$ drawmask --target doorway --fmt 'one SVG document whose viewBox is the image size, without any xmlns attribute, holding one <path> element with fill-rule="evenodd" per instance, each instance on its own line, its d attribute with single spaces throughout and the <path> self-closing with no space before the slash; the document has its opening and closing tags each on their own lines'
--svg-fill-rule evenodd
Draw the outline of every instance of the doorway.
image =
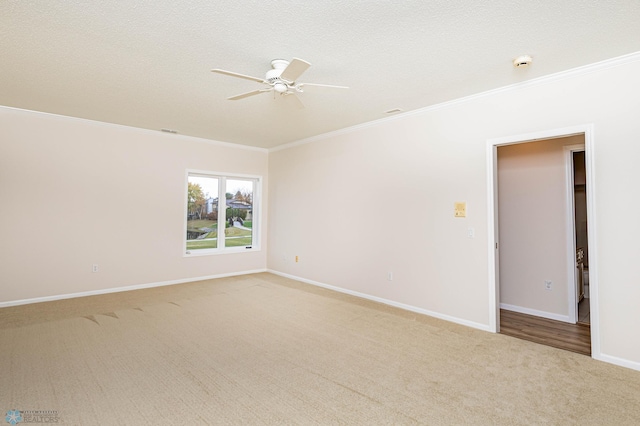
<svg viewBox="0 0 640 426">
<path fill-rule="evenodd" d="M 500 237 L 500 228 L 498 206 L 498 147 L 536 142 L 579 135 L 584 135 L 584 146 L 582 150 L 584 157 L 584 190 L 586 209 L 589 214 L 589 220 L 585 225 L 588 229 L 589 236 L 595 236 L 595 200 L 593 194 L 593 182 L 594 178 L 593 161 L 593 129 L 591 125 L 584 125 L 575 127 L 553 130 L 489 140 L 487 146 L 488 173 L 489 213 L 489 286 L 491 307 L 490 316 L 490 325 L 496 332 L 500 332 L 500 260 L 501 256 Z M 578 317 L 579 307 L 577 303 L 579 296 L 576 289 L 574 279 L 579 275 L 576 266 L 576 252 L 571 253 L 568 249 L 564 252 L 571 255 L 567 258 L 566 275 L 556 283 L 549 279 L 550 285 L 545 278 L 535 285 L 550 286 L 552 291 L 565 280 L 566 294 L 569 306 L 565 306 L 564 312 L 557 318 L 546 314 L 546 318 L 567 323 L 576 322 L 572 320 Z M 589 241 L 588 278 L 588 296 L 590 312 L 591 331 L 590 341 L 591 353 L 594 358 L 599 358 L 599 340 L 597 287 L 595 253 L 595 237 Z M 573 238 L 570 242 L 567 238 L 567 247 L 574 247 L 576 242 Z M 539 313 L 534 309 L 530 312 L 519 312 L 525 315 Z M 571 223 L 575 218 L 575 212 L 571 208 Z M 579 152 L 575 149 L 571 153 L 571 161 L 573 162 L 573 152 Z M 572 183 L 575 177 L 571 174 Z M 575 195 L 571 193 L 572 201 Z M 565 311 L 569 307 L 569 313 Z M 545 311 L 544 308 L 537 311 Z M 507 251 L 504 255 L 508 257 Z"/>
</svg>

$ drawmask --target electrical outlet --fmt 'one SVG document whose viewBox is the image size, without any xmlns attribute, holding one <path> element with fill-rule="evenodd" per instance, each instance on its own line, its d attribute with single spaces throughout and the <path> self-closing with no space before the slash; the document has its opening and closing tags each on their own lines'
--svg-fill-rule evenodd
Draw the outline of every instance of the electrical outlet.
<svg viewBox="0 0 640 426">
<path fill-rule="evenodd" d="M 544 281 L 545 285 L 545 289 L 551 291 L 552 289 L 552 281 L 546 280 Z"/>
<path fill-rule="evenodd" d="M 467 234 L 468 238 L 474 238 L 475 236 L 475 229 L 470 227 L 469 229 L 468 227 Z"/>
<path fill-rule="evenodd" d="M 93 273 L 97 273 L 99 270 L 98 264 L 93 264 L 92 267 L 92 271 Z"/>
<path fill-rule="evenodd" d="M 393 281 L 393 272 L 388 272 L 387 279 L 389 281 Z"/>
</svg>

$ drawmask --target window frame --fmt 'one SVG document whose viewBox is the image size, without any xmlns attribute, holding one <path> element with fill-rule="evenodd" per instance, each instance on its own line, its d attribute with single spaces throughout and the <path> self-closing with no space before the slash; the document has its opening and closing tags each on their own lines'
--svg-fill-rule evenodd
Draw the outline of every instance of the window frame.
<svg viewBox="0 0 640 426">
<path fill-rule="evenodd" d="M 253 252 L 261 250 L 260 238 L 261 220 L 262 184 L 262 176 L 245 174 L 218 172 L 205 170 L 187 169 L 185 173 L 185 178 L 184 185 L 185 191 L 183 196 L 184 214 L 182 233 L 183 237 L 182 249 L 183 257 L 193 257 L 224 254 Z M 188 188 L 190 176 L 218 179 L 218 224 L 226 223 L 226 219 L 227 201 L 225 195 L 227 191 L 226 185 L 228 180 L 242 180 L 253 181 L 254 185 L 252 197 L 252 237 L 251 246 L 229 247 L 225 246 L 224 230 L 226 226 L 218 227 L 218 247 L 214 248 L 191 250 L 187 249 L 187 237 L 186 232 L 188 225 Z M 223 238 L 220 238 L 221 228 Z M 223 247 L 220 247 L 222 241 Z"/>
</svg>

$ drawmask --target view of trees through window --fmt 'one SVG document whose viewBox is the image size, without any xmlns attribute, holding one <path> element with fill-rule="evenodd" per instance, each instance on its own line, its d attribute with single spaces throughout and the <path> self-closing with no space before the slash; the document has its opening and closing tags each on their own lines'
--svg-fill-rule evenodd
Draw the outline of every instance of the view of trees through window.
<svg viewBox="0 0 640 426">
<path fill-rule="evenodd" d="M 195 174 L 189 173 L 188 178 L 186 250 L 220 249 L 232 247 L 251 247 L 253 242 L 253 211 L 255 179 Z"/>
</svg>

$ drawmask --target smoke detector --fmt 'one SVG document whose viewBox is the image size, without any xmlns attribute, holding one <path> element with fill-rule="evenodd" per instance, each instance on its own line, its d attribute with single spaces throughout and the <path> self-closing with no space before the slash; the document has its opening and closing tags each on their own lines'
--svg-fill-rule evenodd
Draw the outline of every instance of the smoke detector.
<svg viewBox="0 0 640 426">
<path fill-rule="evenodd" d="M 528 55 L 523 55 L 514 59 L 513 62 L 514 67 L 519 68 L 524 68 L 528 66 L 532 63 L 532 57 Z"/>
</svg>

